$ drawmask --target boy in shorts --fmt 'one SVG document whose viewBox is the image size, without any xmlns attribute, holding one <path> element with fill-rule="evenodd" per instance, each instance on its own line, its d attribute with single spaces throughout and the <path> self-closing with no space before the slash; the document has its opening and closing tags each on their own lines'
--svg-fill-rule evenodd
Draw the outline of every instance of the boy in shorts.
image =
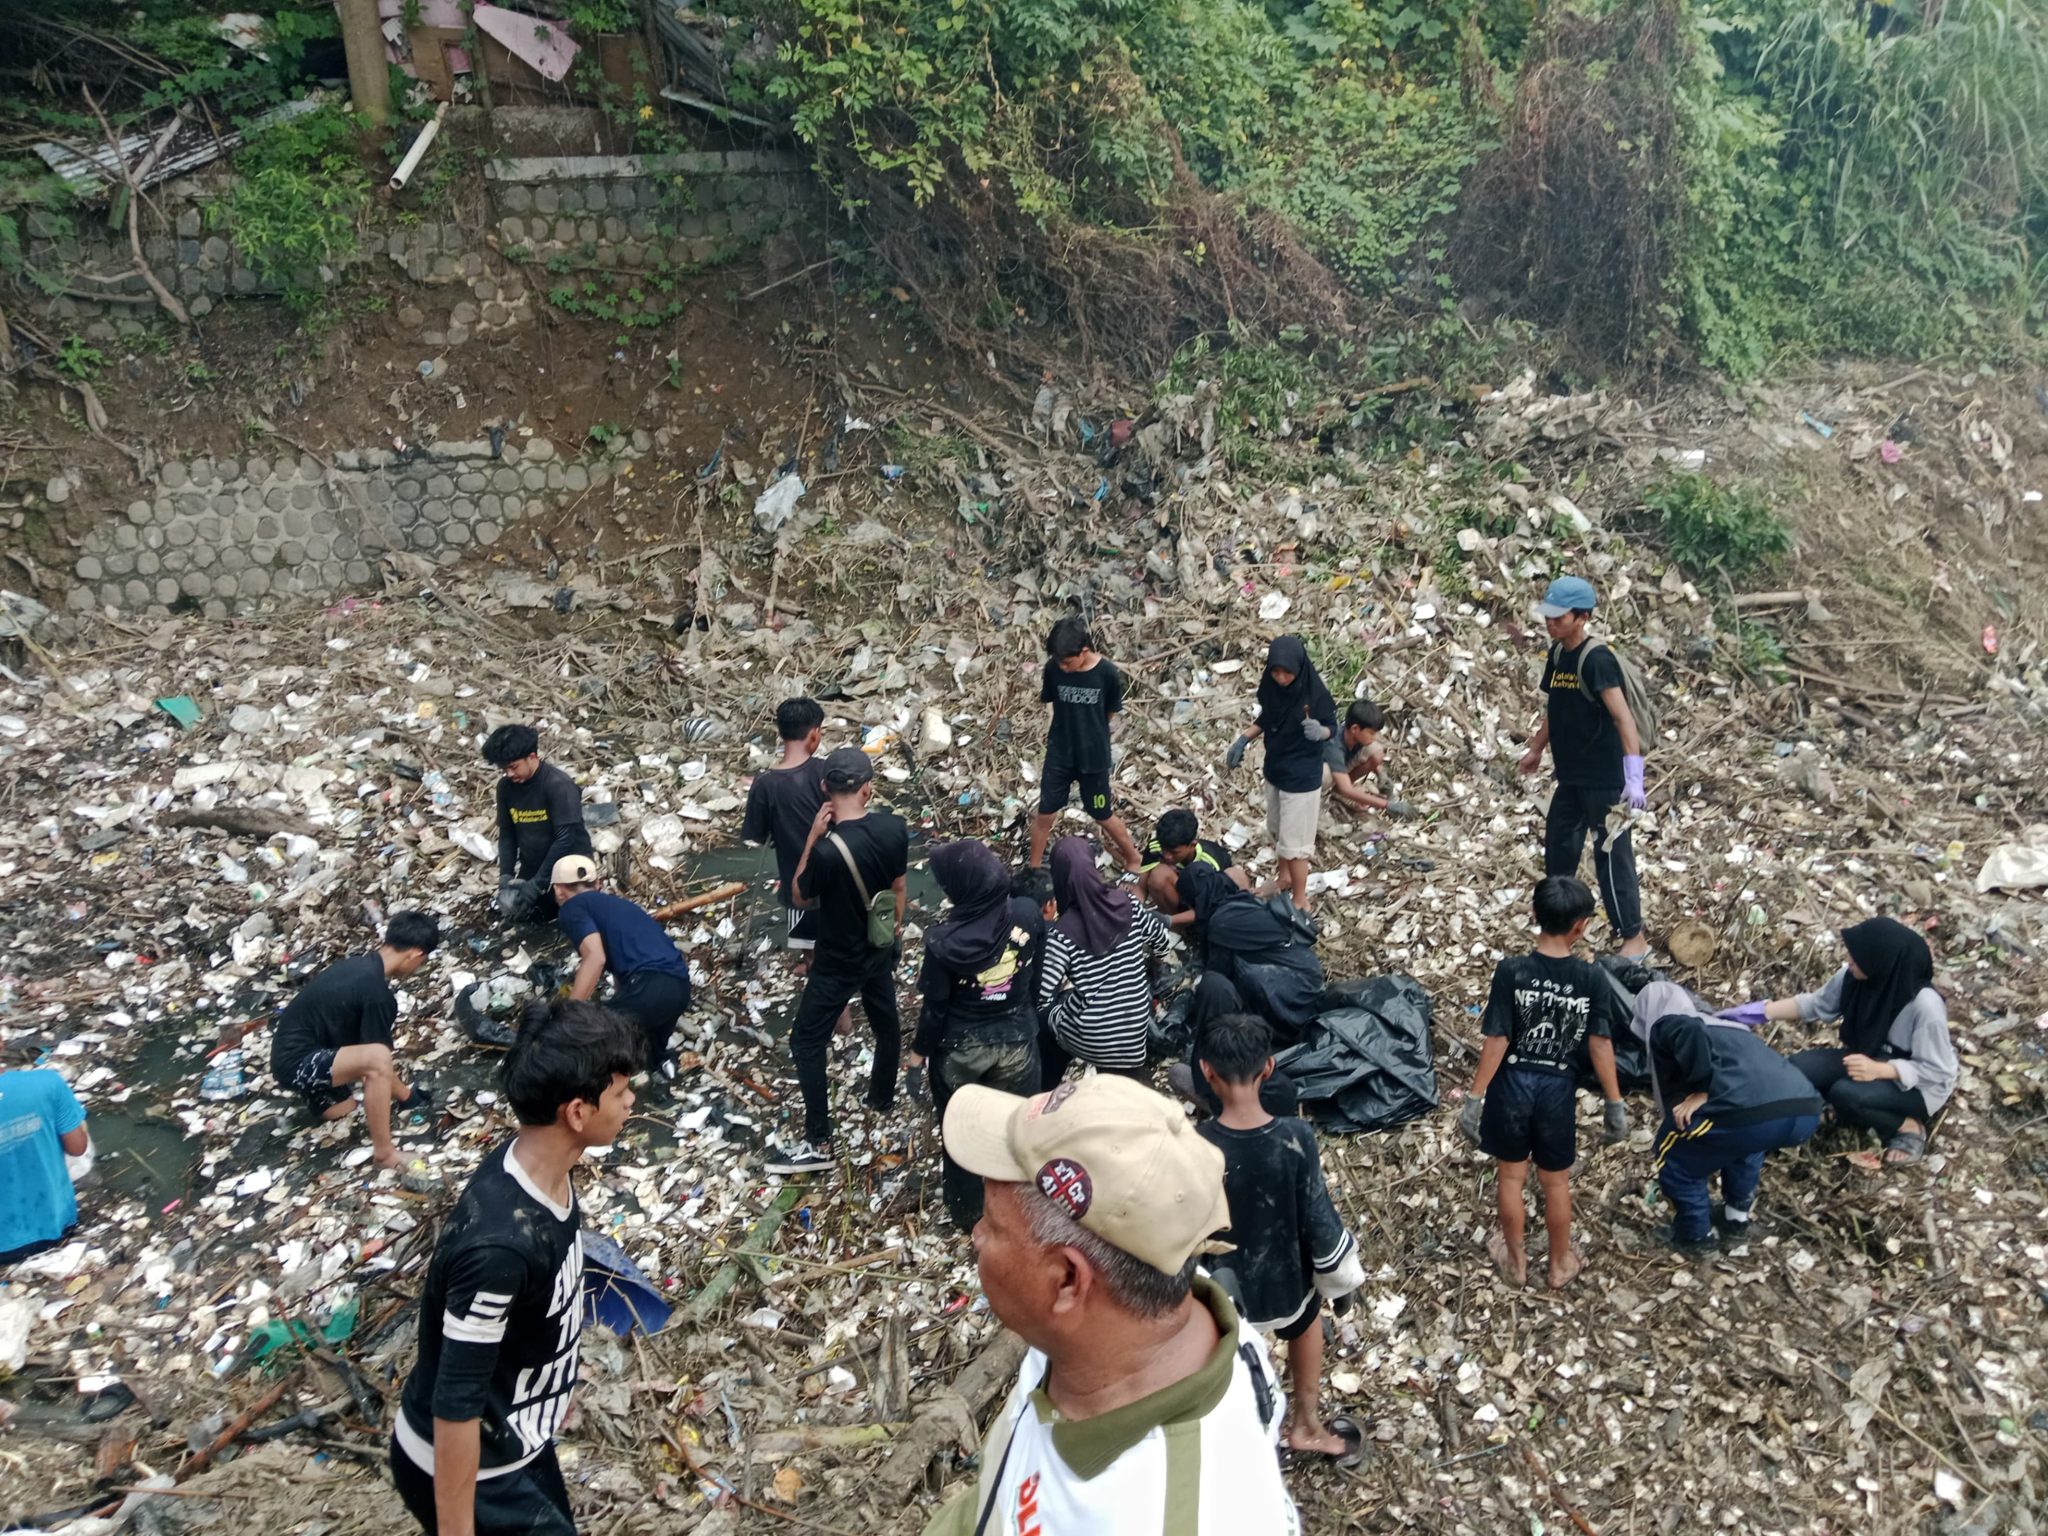
<svg viewBox="0 0 2048 1536">
<path fill-rule="evenodd" d="M 1550 1289 L 1562 1289 L 1580 1272 L 1583 1258 L 1571 1243 L 1570 1171 L 1576 1158 L 1576 1092 L 1571 1059 L 1583 1039 L 1605 1100 L 1603 1141 L 1610 1145 L 1626 1138 L 1627 1121 L 1617 1082 L 1612 1035 L 1627 1023 L 1617 992 L 1596 967 L 1573 954 L 1594 912 L 1594 899 L 1585 884 L 1569 876 L 1548 876 L 1536 885 L 1532 903 L 1539 936 L 1535 953 L 1503 959 L 1496 968 L 1482 1022 L 1484 1044 L 1471 1093 L 1459 1114 L 1458 1129 L 1498 1162 L 1499 1229 L 1488 1242 L 1496 1266 L 1517 1285 L 1527 1284 L 1524 1195 L 1532 1159 L 1543 1198 Z"/>
<path fill-rule="evenodd" d="M 419 1090 L 399 1080 L 395 1070 L 392 1033 L 399 1009 L 389 983 L 409 977 L 422 967 L 440 939 L 437 921 L 428 913 L 413 911 L 392 914 L 379 949 L 335 963 L 309 980 L 280 1014 L 272 1032 L 270 1071 L 280 1085 L 299 1094 L 315 1117 L 326 1122 L 346 1117 L 354 1108 L 353 1084 L 362 1083 L 364 1114 L 377 1167 L 396 1168 L 402 1163 L 390 1130 L 392 1104 L 410 1105 Z"/>
<path fill-rule="evenodd" d="M 1122 710 L 1123 686 L 1115 666 L 1095 651 L 1087 625 L 1077 616 L 1057 620 L 1048 636 L 1040 700 L 1053 707 L 1036 817 L 1031 825 L 1029 866 L 1042 867 L 1050 831 L 1078 783 L 1086 813 L 1099 824 L 1113 854 L 1127 873 L 1141 869 L 1140 855 L 1121 818 L 1115 812 L 1110 786 L 1112 718 Z"/>
<path fill-rule="evenodd" d="M 1196 1127 L 1196 1132 L 1223 1151 L 1230 1225 L 1225 1235 L 1235 1251 L 1212 1262 L 1219 1276 L 1229 1273 L 1242 1317 L 1254 1328 L 1274 1331 L 1287 1345 L 1291 1405 L 1282 1444 L 1291 1449 L 1343 1458 L 1355 1457 L 1361 1439 L 1357 1426 L 1342 1418 L 1325 1424 L 1319 1412 L 1323 1357 L 1322 1304 L 1351 1294 L 1365 1279 L 1355 1240 L 1343 1224 L 1328 1193 L 1313 1132 L 1306 1120 L 1270 1115 L 1261 1103 L 1261 1089 L 1274 1071 L 1269 1026 L 1255 1015 L 1227 1014 L 1204 1024 L 1195 1050 L 1201 1073 L 1221 1103 L 1220 1113 Z"/>
</svg>

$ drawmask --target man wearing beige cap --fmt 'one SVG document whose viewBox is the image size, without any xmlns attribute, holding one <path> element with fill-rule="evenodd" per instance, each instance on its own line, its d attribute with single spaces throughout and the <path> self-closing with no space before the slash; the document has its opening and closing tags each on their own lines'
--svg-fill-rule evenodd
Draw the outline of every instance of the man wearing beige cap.
<svg viewBox="0 0 2048 1536">
<path fill-rule="evenodd" d="M 949 1155 L 985 1180 L 984 1214 L 972 1234 L 983 1287 L 993 1313 L 1030 1346 L 1016 1384 L 981 1448 L 981 1475 L 926 1527 L 926 1536 L 1041 1532 L 1072 1536 L 1298 1536 L 1300 1519 L 1283 1483 L 1274 1449 L 1283 1402 L 1260 1336 L 1242 1326 L 1227 1296 L 1195 1267 L 1213 1232 L 1229 1226 L 1222 1153 L 1195 1133 L 1178 1105 L 1127 1078 L 1097 1074 L 1027 1099 L 974 1084 L 957 1090 L 947 1107 L 943 1129 Z"/>
<path fill-rule="evenodd" d="M 578 1001 L 594 998 L 606 969 L 614 978 L 613 1008 L 638 1022 L 645 1044 L 645 1066 L 658 1073 L 667 1065 L 669 1043 L 678 1018 L 691 1004 L 689 965 L 658 922 L 634 902 L 598 889 L 598 870 L 592 857 L 574 853 L 558 860 L 551 871 L 552 895 L 558 910 L 557 925 L 579 953 L 579 963 L 569 996 Z"/>
</svg>

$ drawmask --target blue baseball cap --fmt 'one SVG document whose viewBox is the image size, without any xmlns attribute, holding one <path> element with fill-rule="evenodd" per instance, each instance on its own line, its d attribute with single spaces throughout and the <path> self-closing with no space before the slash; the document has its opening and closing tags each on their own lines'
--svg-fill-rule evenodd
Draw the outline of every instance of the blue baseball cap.
<svg viewBox="0 0 2048 1536">
<path fill-rule="evenodd" d="M 1597 605 L 1597 595 L 1591 583 L 1582 578 L 1574 576 L 1561 576 L 1551 583 L 1538 606 L 1541 613 L 1546 619 L 1560 618 L 1576 610 L 1593 610 Z"/>
</svg>

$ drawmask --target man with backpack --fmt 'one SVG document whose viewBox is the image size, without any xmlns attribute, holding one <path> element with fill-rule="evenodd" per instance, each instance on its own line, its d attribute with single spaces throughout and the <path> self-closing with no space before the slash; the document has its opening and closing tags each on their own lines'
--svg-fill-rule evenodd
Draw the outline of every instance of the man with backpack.
<svg viewBox="0 0 2048 1536">
<path fill-rule="evenodd" d="M 817 912 L 816 952 L 789 1033 L 804 1106 L 803 1140 L 770 1148 L 763 1170 L 775 1174 L 822 1171 L 834 1165 L 826 1057 L 836 1021 L 855 994 L 861 998 L 875 1041 L 866 1103 L 881 1114 L 893 1109 L 900 1050 L 900 1021 L 893 968 L 901 956 L 900 930 L 905 911 L 909 829 L 899 816 L 871 809 L 873 765 L 859 748 L 846 747 L 815 761 L 825 799 L 815 818 L 792 877 L 791 894 L 797 907 Z"/>
<path fill-rule="evenodd" d="M 1579 576 L 1563 576 L 1552 582 L 1539 605 L 1551 642 L 1542 678 L 1547 710 L 1518 766 L 1525 775 L 1538 772 L 1548 746 L 1557 778 L 1545 821 L 1545 875 L 1575 875 L 1590 831 L 1598 890 L 1624 957 L 1640 957 L 1650 950 L 1643 924 L 1628 812 L 1646 805 L 1641 715 L 1646 701 L 1639 675 L 1631 678 L 1611 647 L 1588 632 L 1597 597 L 1592 584 Z"/>
</svg>

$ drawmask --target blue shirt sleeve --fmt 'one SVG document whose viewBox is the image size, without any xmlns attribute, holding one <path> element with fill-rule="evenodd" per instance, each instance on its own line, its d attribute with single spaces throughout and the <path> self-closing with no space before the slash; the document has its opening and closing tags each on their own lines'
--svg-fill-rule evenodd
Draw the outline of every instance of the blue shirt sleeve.
<svg viewBox="0 0 2048 1536">
<path fill-rule="evenodd" d="M 51 1070 L 48 1075 L 48 1102 L 45 1112 L 56 1132 L 61 1137 L 83 1125 L 86 1119 L 85 1110 L 61 1074 Z"/>
</svg>

